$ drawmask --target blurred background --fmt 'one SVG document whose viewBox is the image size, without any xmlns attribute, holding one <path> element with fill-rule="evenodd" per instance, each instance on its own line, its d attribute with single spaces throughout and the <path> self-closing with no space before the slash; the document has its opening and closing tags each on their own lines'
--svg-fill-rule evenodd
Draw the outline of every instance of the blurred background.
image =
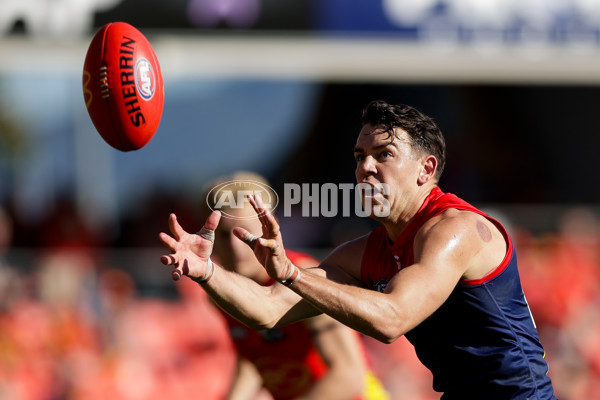
<svg viewBox="0 0 600 400">
<path fill-rule="evenodd" d="M 198 213 L 203 185 L 217 176 L 245 168 L 264 174 L 278 191 L 287 183 L 354 183 L 353 144 L 360 127 L 360 110 L 373 99 L 413 105 L 434 118 L 446 136 L 449 160 L 440 186 L 489 212 L 509 227 L 519 253 L 523 284 L 544 345 L 557 395 L 563 400 L 600 399 L 600 183 L 597 177 L 600 141 L 600 0 L 287 0 L 0 0 L 0 399 L 87 399 L 222 398 L 231 377 L 234 356 L 222 320 L 199 290 L 184 290 L 185 284 L 174 284 L 160 262 L 159 231 L 166 231 L 168 214 L 175 211 L 185 229 L 194 231 L 203 225 Z M 104 143 L 87 116 L 81 87 L 83 62 L 91 37 L 102 25 L 121 20 L 140 28 L 152 44 L 160 62 L 165 84 L 165 106 L 161 124 L 152 141 L 141 150 L 122 154 Z M 364 338 L 374 367 L 394 399 L 435 399 L 429 373 L 416 361 L 413 350 L 402 340 L 389 346 Z M 296 215 L 280 219 L 288 246 L 322 256 L 335 245 L 372 229 L 373 221 L 359 218 L 304 218 Z"/>
</svg>

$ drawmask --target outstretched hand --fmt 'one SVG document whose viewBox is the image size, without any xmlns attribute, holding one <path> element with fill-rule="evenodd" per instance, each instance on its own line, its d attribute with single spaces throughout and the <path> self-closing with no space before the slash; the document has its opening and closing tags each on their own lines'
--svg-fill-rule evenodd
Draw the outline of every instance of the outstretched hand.
<svg viewBox="0 0 600 400">
<path fill-rule="evenodd" d="M 262 226 L 262 237 L 257 237 L 241 227 L 237 227 L 233 229 L 234 235 L 252 248 L 258 261 L 264 266 L 269 276 L 278 281 L 289 279 L 294 268 L 286 255 L 280 231 L 279 225 L 275 218 L 265 206 L 259 194 L 255 196 L 248 196 L 248 200 L 257 214 Z"/>
<path fill-rule="evenodd" d="M 214 238 L 214 231 L 217 227 L 221 217 L 221 213 L 215 210 L 207 219 L 202 230 L 196 234 L 191 234 L 184 230 L 178 222 L 174 213 L 169 216 L 169 225 L 172 236 L 162 232 L 158 235 L 163 244 L 173 253 L 161 256 L 161 262 L 165 265 L 171 265 L 175 268 L 172 273 L 172 280 L 178 281 L 182 275 L 186 275 L 195 280 L 202 280 L 207 274 L 209 266 L 208 265 L 213 246 Z M 211 239 L 211 231 L 213 234 Z"/>
</svg>

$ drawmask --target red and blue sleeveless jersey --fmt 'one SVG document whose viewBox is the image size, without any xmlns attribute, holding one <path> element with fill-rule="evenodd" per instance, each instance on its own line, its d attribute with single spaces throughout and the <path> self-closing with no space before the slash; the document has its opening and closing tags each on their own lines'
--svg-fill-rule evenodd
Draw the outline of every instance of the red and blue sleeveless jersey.
<svg viewBox="0 0 600 400">
<path fill-rule="evenodd" d="M 429 195 L 413 219 L 398 239 L 392 245 L 386 231 L 381 225 L 370 233 L 362 261 L 361 272 L 363 282 L 374 290 L 383 291 L 387 284 L 400 269 L 409 267 L 414 263 L 413 242 L 417 232 L 427 220 L 451 208 L 471 211 L 484 216 L 494 223 L 503 234 L 507 242 L 508 250 L 502 263 L 482 280 L 461 280 L 446 301 L 428 318 L 405 335 L 415 348 L 418 358 L 433 373 L 433 389 L 444 393 L 441 399 L 503 399 L 555 399 L 551 379 L 547 376 L 548 368 L 535 325 L 520 282 L 516 254 L 509 236 L 504 227 L 497 221 L 453 194 L 442 192 L 437 186 Z"/>
</svg>

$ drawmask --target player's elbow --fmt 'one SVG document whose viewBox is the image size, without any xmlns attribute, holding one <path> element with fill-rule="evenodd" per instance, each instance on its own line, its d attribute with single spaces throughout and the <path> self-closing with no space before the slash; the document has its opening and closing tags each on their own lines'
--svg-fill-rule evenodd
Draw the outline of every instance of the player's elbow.
<svg viewBox="0 0 600 400">
<path fill-rule="evenodd" d="M 404 332 L 400 330 L 395 326 L 386 322 L 384 322 L 377 325 L 373 325 L 369 330 L 362 332 L 365 334 L 383 343 L 388 344 L 392 343 L 401 336 L 402 336 Z"/>
<path fill-rule="evenodd" d="M 267 316 L 263 315 L 259 316 L 256 315 L 250 316 L 245 315 L 241 317 L 235 317 L 247 327 L 253 330 L 259 331 L 271 329 L 277 327 L 277 319 L 271 318 Z"/>
<path fill-rule="evenodd" d="M 399 337 L 403 335 L 403 333 L 398 333 L 395 331 L 385 332 L 381 331 L 374 335 L 373 334 L 373 338 L 385 344 L 390 344 L 396 341 Z"/>
<path fill-rule="evenodd" d="M 376 326 L 378 327 L 371 336 L 377 340 L 383 343 L 387 344 L 391 344 L 410 330 L 409 326 L 401 316 L 395 316 L 391 318 L 386 318 L 381 321 Z"/>
<path fill-rule="evenodd" d="M 264 319 L 266 320 L 255 320 L 245 321 L 244 323 L 251 329 L 259 331 L 266 330 L 274 328 L 278 326 L 277 321 L 278 320 L 270 320 Z"/>
</svg>

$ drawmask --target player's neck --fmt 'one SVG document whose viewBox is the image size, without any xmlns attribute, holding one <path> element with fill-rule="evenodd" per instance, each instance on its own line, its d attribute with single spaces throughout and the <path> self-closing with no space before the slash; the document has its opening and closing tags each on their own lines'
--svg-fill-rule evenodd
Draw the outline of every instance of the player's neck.
<svg viewBox="0 0 600 400">
<path fill-rule="evenodd" d="M 401 210 L 397 215 L 383 222 L 383 224 L 387 231 L 390 239 L 395 242 L 398 237 L 402 234 L 414 218 L 430 193 L 435 186 L 427 185 L 419 188 L 419 190 L 412 196 L 405 201 Z"/>
</svg>

